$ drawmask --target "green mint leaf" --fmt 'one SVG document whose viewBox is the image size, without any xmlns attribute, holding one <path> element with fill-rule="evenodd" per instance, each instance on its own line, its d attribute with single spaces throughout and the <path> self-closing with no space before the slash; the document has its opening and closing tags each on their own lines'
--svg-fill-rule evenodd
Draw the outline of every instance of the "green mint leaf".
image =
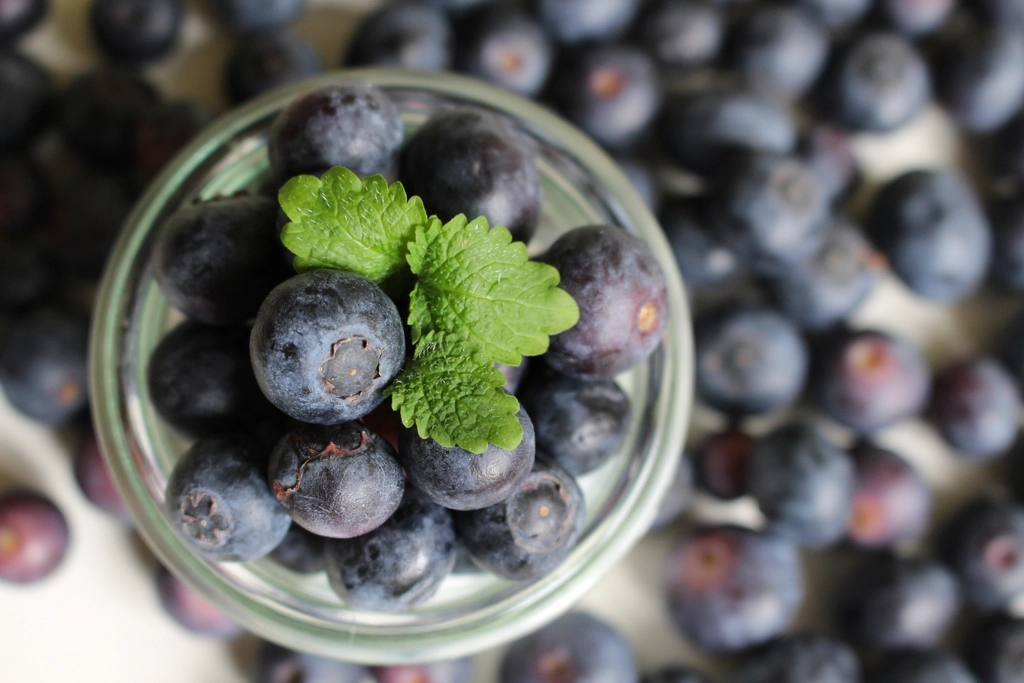
<svg viewBox="0 0 1024 683">
<path fill-rule="evenodd" d="M 294 265 L 299 272 L 316 268 L 340 269 L 359 274 L 383 286 L 407 273 L 406 255 L 409 242 L 414 238 L 416 227 L 426 224 L 427 216 L 420 197 L 408 199 L 401 183 L 396 182 L 389 186 L 384 178 L 378 175 L 362 179 L 348 169 L 335 166 L 320 178 L 304 175 L 291 178 L 279 192 L 280 205 L 291 222 L 285 226 L 281 238 L 285 247 L 295 254 Z"/>
<path fill-rule="evenodd" d="M 557 287 L 560 277 L 556 269 L 546 264 L 529 261 L 525 244 L 511 241 L 510 231 L 500 226 L 491 229 L 484 216 L 469 222 L 459 214 L 445 225 L 433 216 L 425 226 L 416 227 L 415 240 L 409 246 L 408 261 L 418 281 L 411 295 L 409 322 L 414 342 L 432 330 L 458 335 L 480 350 L 487 359 L 508 365 L 518 365 L 523 355 L 540 355 L 548 349 L 548 336 L 567 330 L 578 321 L 579 311 L 573 298 Z"/>
<path fill-rule="evenodd" d="M 446 447 L 458 446 L 473 453 L 483 453 L 489 442 L 506 449 L 516 448 L 523 439 L 522 426 L 516 417 L 518 401 L 502 389 L 505 378 L 488 359 L 458 336 L 430 331 L 416 343 L 415 357 L 407 362 L 404 370 L 386 390 L 391 397 L 393 409 L 400 412 L 403 424 L 407 427 L 415 425 L 421 438 L 431 438 Z"/>
</svg>

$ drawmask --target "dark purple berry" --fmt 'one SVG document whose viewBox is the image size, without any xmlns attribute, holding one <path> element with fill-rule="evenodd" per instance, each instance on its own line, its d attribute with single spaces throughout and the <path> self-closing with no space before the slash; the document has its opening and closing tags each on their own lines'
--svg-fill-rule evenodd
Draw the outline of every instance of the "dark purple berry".
<svg viewBox="0 0 1024 683">
<path fill-rule="evenodd" d="M 868 678 L 869 683 L 977 683 L 961 660 L 953 655 L 939 650 L 908 650 L 889 655 L 878 664 L 874 675 Z"/>
<path fill-rule="evenodd" d="M 825 635 L 811 632 L 785 636 L 752 653 L 744 659 L 730 681 L 734 683 L 861 683 L 860 668 L 856 654 L 848 645 Z"/>
<path fill-rule="evenodd" d="M 283 540 L 269 555 L 271 559 L 293 571 L 303 574 L 310 574 L 324 571 L 326 567 L 326 560 L 324 552 L 326 542 L 326 538 L 309 532 L 297 524 L 293 523 Z"/>
<path fill-rule="evenodd" d="M 847 539 L 855 545 L 867 549 L 885 548 L 901 542 L 921 538 L 928 529 L 932 505 L 931 489 L 911 464 L 892 452 L 867 443 L 860 443 L 852 451 L 857 481 L 847 532 Z"/>
<path fill-rule="evenodd" d="M 233 32 L 243 34 L 259 33 L 279 29 L 290 23 L 302 13 L 306 6 L 306 0 L 209 0 L 209 4 L 214 14 L 224 27 Z"/>
<path fill-rule="evenodd" d="M 699 450 L 695 461 L 696 479 L 698 486 L 718 498 L 725 500 L 733 500 L 747 494 L 748 478 L 750 459 L 755 443 L 754 439 L 738 429 L 730 428 L 709 437 Z"/>
<path fill-rule="evenodd" d="M 938 98 L 964 130 L 976 133 L 990 132 L 1004 125 L 1019 111 L 1024 100 L 1024 38 L 1016 28 L 997 26 L 976 29 L 961 36 L 953 43 L 944 47 L 936 72 L 936 87 Z"/>
<path fill-rule="evenodd" d="M 49 576 L 58 566 L 66 554 L 69 543 L 69 531 L 64 515 L 49 499 L 40 494 L 29 491 L 16 491 L 0 496 L 0 581 L 19 583 L 31 583 Z"/>
<path fill-rule="evenodd" d="M 444 70 L 451 67 L 453 46 L 452 28 L 443 11 L 435 7 L 407 0 L 388 3 L 366 16 L 357 28 L 349 44 L 344 61 L 345 66 L 377 66 L 421 70 Z"/>
<path fill-rule="evenodd" d="M 984 624 L 979 629 L 975 629 L 964 650 L 965 657 L 980 683 L 1021 683 L 1024 679 L 1024 619 L 1000 616 Z"/>
<path fill-rule="evenodd" d="M 681 456 L 677 465 L 676 473 L 658 508 L 657 514 L 648 531 L 657 531 L 675 522 L 687 511 L 692 501 L 694 489 L 694 469 L 691 458 L 685 451 Z"/>
<path fill-rule="evenodd" d="M 13 42 L 22 35 L 33 29 L 45 16 L 49 7 L 49 0 L 0 0 L 0 47 L 5 47 Z"/>
<path fill-rule="evenodd" d="M 810 88 L 824 67 L 829 47 L 828 32 L 801 8 L 782 5 L 759 8 L 743 20 L 736 30 L 732 60 L 739 73 L 754 90 L 782 97 L 797 97 Z"/>
<path fill-rule="evenodd" d="M 977 358 L 954 362 L 935 375 L 929 416 L 945 439 L 969 459 L 977 461 L 991 459 L 1004 453 L 1013 443 L 1017 435 L 1022 405 L 1020 392 L 1014 379 L 995 360 L 988 358 Z"/>
<path fill-rule="evenodd" d="M 125 523 L 132 523 L 132 518 L 115 486 L 110 470 L 106 463 L 95 435 L 90 429 L 77 443 L 73 455 L 74 459 L 73 466 L 75 479 L 86 498 L 96 506 Z"/>
<path fill-rule="evenodd" d="M 27 147 L 50 119 L 52 84 L 49 72 L 31 58 L 12 51 L 0 51 L 0 151 L 18 151 Z M 2 6 L 5 2 L 18 5 L 22 0 L 0 0 L 0 16 L 3 16 Z"/>
<path fill-rule="evenodd" d="M 662 271 L 650 248 L 638 238 L 612 226 L 596 225 L 577 228 L 562 235 L 540 259 L 559 270 L 561 280 L 560 287 L 573 297 L 580 310 L 579 320 L 573 328 L 552 337 L 545 359 L 550 366 L 562 373 L 587 379 L 613 376 L 639 365 L 659 346 L 667 320 L 666 286 Z"/>
<path fill-rule="evenodd" d="M 546 82 L 554 59 L 554 49 L 550 38 L 536 20 L 519 10 L 502 6 L 489 8 L 470 20 L 469 24 L 461 31 L 465 36 L 458 44 L 457 61 L 459 70 L 524 96 L 532 97 L 538 94 Z"/>
<path fill-rule="evenodd" d="M 712 229 L 706 215 L 706 203 L 698 199 L 686 198 L 677 198 L 665 204 L 660 213 L 659 220 L 671 247 L 684 282 L 692 296 L 693 292 L 703 290 L 734 280 L 745 272 L 746 263 L 731 245 L 727 244 L 720 233 Z"/>
<path fill-rule="evenodd" d="M 275 497 L 297 524 L 317 535 L 334 538 L 350 538 L 364 534 L 380 526 L 398 508 L 405 487 L 403 474 L 390 444 L 357 422 L 348 422 L 329 426 L 299 424 L 292 428 L 281 440 L 272 453 L 269 468 L 270 483 Z"/>
<path fill-rule="evenodd" d="M 26 237 L 34 232 L 45 217 L 49 207 L 49 187 L 46 179 L 42 172 L 30 159 L 21 157 L 0 158 L 0 238 L 17 239 Z"/>
<path fill-rule="evenodd" d="M 702 66 L 711 61 L 717 56 L 723 40 L 725 21 L 720 8 L 714 4 L 695 0 L 659 0 L 643 4 L 634 31 L 634 43 L 647 51 L 661 68 L 671 71 L 685 72 Z"/>
<path fill-rule="evenodd" d="M 978 499 L 961 508 L 946 525 L 942 533 L 940 545 L 944 561 L 959 575 L 966 596 L 971 603 L 983 610 L 1003 609 L 1011 600 L 1024 593 L 1024 510 L 1011 504 L 987 499 Z"/>
<path fill-rule="evenodd" d="M 124 62 L 144 62 L 164 57 L 177 45 L 185 13 L 183 0 L 92 0 L 90 19 L 93 34 L 101 49 L 113 60 Z"/>
<path fill-rule="evenodd" d="M 197 102 L 181 100 L 159 104 L 144 111 L 139 117 L 136 123 L 134 139 L 134 157 L 135 167 L 145 183 L 152 180 L 182 148 L 194 138 L 213 118 L 212 112 L 203 105 Z"/>
<path fill-rule="evenodd" d="M 287 33 L 271 33 L 250 36 L 237 42 L 229 56 L 225 67 L 224 84 L 226 94 L 233 104 L 239 104 L 280 86 L 317 75 L 324 70 L 322 60 L 312 45 L 301 37 Z"/>
<path fill-rule="evenodd" d="M 165 567 L 159 565 L 155 578 L 158 597 L 163 608 L 176 622 L 186 629 L 196 634 L 223 639 L 234 639 L 244 634 L 243 628 L 227 617 L 192 588 L 169 572 Z"/>
<path fill-rule="evenodd" d="M 95 278 L 101 274 L 108 257 L 134 202 L 134 198 L 126 184 L 116 176 L 84 171 L 75 173 L 58 188 L 52 212 L 52 218 L 46 238 L 47 246 L 63 270 L 76 277 Z"/>
<path fill-rule="evenodd" d="M 252 683 L 365 683 L 367 672 L 366 668 L 360 665 L 287 649 L 265 640 L 260 646 L 255 658 Z"/>
</svg>

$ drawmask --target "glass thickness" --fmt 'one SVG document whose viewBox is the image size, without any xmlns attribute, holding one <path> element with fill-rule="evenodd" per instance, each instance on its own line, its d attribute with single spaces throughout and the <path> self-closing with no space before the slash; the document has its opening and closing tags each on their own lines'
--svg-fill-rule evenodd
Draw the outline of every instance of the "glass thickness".
<svg viewBox="0 0 1024 683">
<path fill-rule="evenodd" d="M 98 296 L 91 342 L 91 386 L 96 426 L 109 467 L 143 537 L 162 562 L 246 629 L 290 648 L 362 663 L 395 663 L 451 658 L 467 655 L 524 635 L 567 610 L 629 551 L 651 523 L 680 456 L 691 406 L 693 362 L 689 312 L 680 277 L 659 225 L 613 161 L 579 131 L 543 107 L 477 81 L 451 75 L 371 69 L 339 72 L 278 90 L 221 118 L 172 162 L 136 205 L 113 252 Z M 383 88 L 398 102 L 408 134 L 439 109 L 463 105 L 485 107 L 506 116 L 534 145 L 546 195 L 540 227 L 529 249 L 536 255 L 567 229 L 594 223 L 610 223 L 642 237 L 657 255 L 668 284 L 669 321 L 662 346 L 644 365 L 616 379 L 633 401 L 632 427 L 621 449 L 607 464 L 580 479 L 587 501 L 587 527 L 580 544 L 554 573 L 533 582 L 509 582 L 484 573 L 455 574 L 447 578 L 436 596 L 415 610 L 396 614 L 372 613 L 349 608 L 331 591 L 324 575 L 297 575 L 268 559 L 244 563 L 212 563 L 194 552 L 170 523 L 163 509 L 166 477 L 189 444 L 155 414 L 145 379 L 149 356 L 164 333 L 182 319 L 162 295 L 153 277 L 152 246 L 155 231 L 165 217 L 187 202 L 243 191 L 258 191 L 267 174 L 266 137 L 274 116 L 300 92 L 343 80 L 362 80 Z"/>
</svg>

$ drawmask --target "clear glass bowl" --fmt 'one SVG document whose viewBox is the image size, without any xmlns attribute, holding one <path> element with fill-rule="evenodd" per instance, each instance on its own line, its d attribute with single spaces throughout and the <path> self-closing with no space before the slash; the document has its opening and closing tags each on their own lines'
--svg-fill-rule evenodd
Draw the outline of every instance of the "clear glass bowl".
<svg viewBox="0 0 1024 683">
<path fill-rule="evenodd" d="M 583 134 L 545 108 L 475 80 L 449 75 L 374 69 L 335 73 L 276 91 L 221 118 L 172 162 L 136 205 L 110 259 L 98 297 L 91 341 L 91 389 L 97 430 L 109 467 L 141 534 L 160 560 L 245 628 L 288 647 L 361 663 L 394 663 L 464 656 L 521 636 L 566 611 L 628 552 L 648 527 L 671 480 L 681 451 L 691 406 L 693 361 L 689 311 L 677 267 L 657 222 L 614 162 Z M 633 421 L 623 447 L 609 463 L 580 479 L 587 500 L 587 527 L 580 544 L 555 572 L 534 582 L 509 582 L 484 573 L 455 574 L 446 579 L 436 596 L 415 610 L 398 614 L 370 613 L 346 607 L 332 591 L 323 575 L 297 575 L 268 559 L 247 563 L 213 563 L 194 553 L 169 522 L 163 509 L 166 478 L 188 443 L 155 414 L 145 379 L 149 355 L 164 333 L 182 319 L 162 295 L 154 279 L 151 260 L 154 229 L 178 207 L 190 201 L 259 188 L 267 172 L 266 135 L 274 116 L 300 92 L 344 79 L 362 79 L 385 89 L 398 102 L 408 132 L 438 109 L 468 103 L 503 113 L 535 143 L 545 194 L 541 226 L 529 249 L 537 254 L 564 230 L 586 224 L 611 222 L 649 242 L 666 275 L 670 318 L 662 347 L 640 367 L 616 379 L 632 399 Z"/>
</svg>

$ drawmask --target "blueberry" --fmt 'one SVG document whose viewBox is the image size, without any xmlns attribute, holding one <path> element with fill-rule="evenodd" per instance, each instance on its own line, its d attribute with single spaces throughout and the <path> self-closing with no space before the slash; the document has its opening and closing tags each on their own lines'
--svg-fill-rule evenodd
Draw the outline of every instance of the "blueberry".
<svg viewBox="0 0 1024 683">
<path fill-rule="evenodd" d="M 951 15 L 957 4 L 956 0 L 881 0 L 878 4 L 877 8 L 888 24 L 901 33 L 911 36 L 921 36 L 932 32 L 944 25 Z"/>
<path fill-rule="evenodd" d="M 1024 103 L 1024 38 L 1017 29 L 997 26 L 981 28 L 965 34 L 944 49 L 936 71 L 936 88 L 939 99 L 962 128 L 970 132 L 980 133 L 993 131 L 1008 122 Z"/>
<path fill-rule="evenodd" d="M 666 527 L 680 518 L 687 510 L 692 502 L 694 487 L 694 469 L 691 457 L 684 451 L 679 459 L 675 475 L 658 508 L 656 516 L 648 531 L 656 531 Z"/>
<path fill-rule="evenodd" d="M 852 24 L 861 18 L 871 7 L 871 0 L 799 0 L 798 5 L 805 9 L 812 16 L 828 28 L 834 28 Z"/>
<path fill-rule="evenodd" d="M 705 649 L 714 652 L 736 651 L 766 642 L 782 632 L 794 618 L 804 595 L 803 573 L 796 547 L 781 536 L 764 534 L 737 527 L 700 527 L 685 534 L 669 557 L 665 573 L 665 583 L 670 614 L 683 635 Z"/>
<path fill-rule="evenodd" d="M 293 571 L 303 574 L 312 574 L 326 570 L 326 560 L 324 552 L 326 542 L 326 538 L 309 532 L 297 524 L 293 523 L 282 541 L 269 555 L 271 559 Z"/>
<path fill-rule="evenodd" d="M 988 213 L 992 229 L 993 246 L 990 273 L 992 279 L 1001 287 L 1011 292 L 1024 292 L 1024 195 L 1016 194 L 1014 196 L 1002 198 L 994 201 L 990 204 Z"/>
<path fill-rule="evenodd" d="M 831 200 L 841 199 L 854 190 L 860 179 L 860 169 L 853 150 L 851 133 L 839 127 L 827 124 L 817 124 L 803 133 L 798 143 L 798 154 L 818 180 L 827 198 Z"/>
<path fill-rule="evenodd" d="M 706 203 L 700 199 L 688 198 L 677 198 L 665 204 L 659 215 L 659 221 L 669 242 L 684 281 L 691 292 L 703 290 L 734 280 L 744 273 L 747 265 L 742 257 L 724 240 L 722 235 L 713 229 L 706 215 Z"/>
<path fill-rule="evenodd" d="M 788 269 L 790 265 L 813 254 L 822 243 L 827 212 L 827 196 L 809 167 L 796 157 L 767 153 L 739 154 L 721 167 L 715 182 L 710 201 L 711 219 L 728 243 L 757 270 L 770 273 Z"/>
<path fill-rule="evenodd" d="M 5 47 L 38 25 L 46 14 L 49 7 L 49 0 L 0 0 L 0 46 Z"/>
<path fill-rule="evenodd" d="M 64 272 L 78 277 L 95 278 L 101 274 L 118 235 L 134 203 L 134 197 L 126 183 L 117 176 L 78 170 L 58 188 L 54 200 L 51 221 L 46 238 L 47 245 Z"/>
<path fill-rule="evenodd" d="M 778 308 L 791 320 L 802 328 L 810 330 L 823 330 L 848 318 L 873 290 L 879 279 L 884 261 L 874 250 L 859 228 L 844 216 L 834 216 L 829 219 L 822 243 L 816 251 L 791 268 L 769 276 L 766 286 Z"/>
<path fill-rule="evenodd" d="M 796 97 L 805 92 L 815 81 L 824 67 L 829 47 L 828 32 L 801 8 L 789 6 L 768 6 L 756 9 L 739 25 L 734 36 L 733 62 L 739 73 L 754 90 L 784 97 Z"/>
<path fill-rule="evenodd" d="M 930 488 L 913 466 L 895 453 L 864 442 L 857 445 L 852 452 L 857 481 L 847 533 L 848 540 L 855 545 L 867 549 L 885 548 L 904 541 L 920 539 L 928 529 L 932 505 L 932 496 Z"/>
<path fill-rule="evenodd" d="M 639 4 L 638 0 L 533 0 L 533 7 L 546 29 L 560 42 L 569 44 L 587 41 L 598 41 L 614 39 L 623 33 L 636 15 Z"/>
<path fill-rule="evenodd" d="M 697 485 L 702 489 L 723 500 L 733 500 L 747 494 L 748 478 L 750 459 L 755 443 L 752 437 L 736 428 L 728 428 L 709 437 L 699 450 L 695 462 L 696 477 Z"/>
<path fill-rule="evenodd" d="M 152 352 L 147 371 L 148 388 L 153 406 L 161 417 L 189 436 L 210 435 L 234 429 L 242 430 L 256 422 L 272 417 L 273 410 L 261 392 L 254 377 L 248 351 L 249 328 L 241 325 L 211 326 L 186 321 L 166 335 Z"/>
<path fill-rule="evenodd" d="M 829 440 L 817 429 L 805 423 L 793 423 L 776 429 L 756 442 L 749 458 L 747 488 L 768 520 L 770 529 L 805 547 L 818 548 L 833 544 L 844 535 L 850 515 L 855 487 L 855 475 L 852 461 L 847 453 Z"/>
<path fill-rule="evenodd" d="M 923 108 L 931 97 L 931 81 L 927 65 L 912 44 L 898 34 L 881 32 L 863 34 L 842 52 L 825 77 L 825 96 L 828 108 L 837 121 L 857 131 L 888 132 L 905 124 Z"/>
<path fill-rule="evenodd" d="M 948 653 L 937 650 L 910 650 L 889 655 L 878 666 L 875 675 L 868 679 L 870 683 L 977 683 L 960 659 Z"/>
<path fill-rule="evenodd" d="M 111 473 L 105 461 L 95 435 L 90 429 L 80 437 L 73 452 L 73 472 L 79 488 L 90 502 L 124 523 L 132 523 L 132 518 L 115 486 Z"/>
<path fill-rule="evenodd" d="M 38 581 L 50 575 L 59 565 L 66 554 L 69 543 L 68 525 L 60 509 L 45 496 L 31 491 L 21 490 L 0 495 L 0 581 L 25 584 Z"/>
<path fill-rule="evenodd" d="M 656 65 L 641 49 L 622 45 L 598 45 L 577 48 L 563 55 L 555 65 L 549 87 L 550 98 L 556 109 L 600 143 L 609 148 L 619 149 L 631 147 L 639 140 L 658 112 L 661 102 L 661 88 Z"/>
<path fill-rule="evenodd" d="M 503 6 L 498 6 L 485 10 L 472 19 L 464 31 L 466 37 L 458 42 L 457 63 L 460 70 L 526 97 L 536 96 L 546 83 L 554 58 L 554 48 L 546 32 L 533 18 L 521 11 Z"/>
<path fill-rule="evenodd" d="M 640 364 L 659 346 L 667 320 L 666 284 L 660 267 L 649 247 L 640 239 L 618 228 L 606 225 L 594 225 L 574 229 L 558 238 L 540 259 L 556 268 L 561 276 L 560 287 L 573 297 L 580 310 L 579 320 L 573 328 L 552 337 L 545 359 L 549 366 L 565 374 L 586 379 L 615 376 Z"/>
<path fill-rule="evenodd" d="M 157 591 L 159 600 L 166 613 L 184 628 L 196 634 L 223 639 L 234 639 L 244 634 L 244 630 L 237 624 L 222 613 L 192 588 L 176 577 L 162 566 L 158 566 L 155 578 Z"/>
<path fill-rule="evenodd" d="M 183 0 L 92 0 L 90 19 L 93 34 L 101 49 L 114 60 L 124 62 L 145 62 L 166 56 L 177 44 L 185 13 Z"/>
<path fill-rule="evenodd" d="M 796 137 L 793 120 L 787 110 L 768 99 L 741 91 L 712 89 L 680 94 L 667 99 L 660 127 L 661 142 L 670 158 L 682 166 L 699 173 L 709 174 L 719 166 L 728 152 L 736 148 L 779 153 L 788 153 L 795 147 Z"/>
<path fill-rule="evenodd" d="M 932 394 L 930 417 L 944 438 L 969 459 L 976 461 L 991 459 L 1004 453 L 1013 443 L 1017 435 L 1022 405 L 1020 391 L 1011 375 L 993 359 L 983 357 L 954 362 L 936 374 Z"/>
<path fill-rule="evenodd" d="M 240 434 L 201 438 L 191 446 L 176 464 L 168 480 L 165 498 L 171 521 L 191 547 L 212 561 L 247 561 L 257 559 L 267 554 L 280 544 L 289 529 L 290 518 L 276 500 L 265 478 L 266 456 L 258 443 Z"/>
<path fill-rule="evenodd" d="M 224 82 L 225 92 L 232 103 L 239 104 L 280 86 L 320 74 L 323 70 L 322 60 L 311 44 L 301 37 L 287 33 L 271 33 L 251 36 L 239 41 L 230 53 L 225 67 Z"/>
<path fill-rule="evenodd" d="M 502 659 L 499 678 L 500 683 L 636 683 L 638 676 L 635 661 L 629 645 L 621 635 L 606 623 L 586 613 L 571 612 L 529 635 L 513 643 L 505 653 Z"/>
<path fill-rule="evenodd" d="M 333 166 L 343 166 L 361 176 L 387 173 L 394 167 L 404 136 L 403 126 L 398 107 L 385 92 L 367 84 L 355 82 L 327 86 L 308 92 L 293 100 L 275 119 L 269 138 L 268 153 L 273 173 L 282 181 L 300 174 L 319 174 Z"/>
<path fill-rule="evenodd" d="M 244 321 L 253 318 L 270 291 L 287 276 L 275 239 L 277 212 L 274 202 L 264 197 L 244 195 L 217 199 L 181 207 L 161 224 L 154 249 L 155 278 L 170 303 L 191 318 L 204 323 L 219 325 Z"/>
<path fill-rule="evenodd" d="M 12 321 L 6 330 L 0 345 L 0 387 L 13 407 L 30 418 L 51 425 L 66 423 L 85 407 L 87 400 L 87 325 L 74 315 L 54 309 L 38 309 L 25 317 Z"/>
<path fill-rule="evenodd" d="M 52 83 L 49 72 L 31 58 L 12 51 L 0 51 L 0 151 L 13 151 L 25 149 L 45 126 L 49 117 Z M 5 0 L 17 4 L 18 0 Z"/>
<path fill-rule="evenodd" d="M 802 338 L 792 323 L 775 311 L 760 307 L 726 306 L 698 319 L 695 326 L 696 392 L 699 399 L 711 406 L 730 415 L 748 415 L 764 413 L 783 408 L 793 402 L 802 390 L 808 367 L 808 353 Z"/>
<path fill-rule="evenodd" d="M 784 637 L 749 655 L 730 679 L 731 683 L 861 683 L 860 668 L 855 651 L 844 643 L 819 633 L 806 632 Z"/>
<path fill-rule="evenodd" d="M 329 426 L 299 424 L 290 429 L 275 448 L 271 456 L 269 471 L 270 483 L 275 496 L 295 522 L 312 533 L 330 538 L 350 538 L 367 533 L 383 524 L 399 506 L 404 489 L 404 477 L 390 444 L 357 422 L 348 422 Z"/>
<path fill-rule="evenodd" d="M 531 472 L 505 500 L 487 508 L 454 512 L 453 517 L 459 541 L 478 565 L 501 577 L 514 580 L 532 580 L 550 573 L 564 560 L 575 546 L 583 529 L 585 514 L 585 504 L 582 492 L 571 475 L 552 461 L 539 456 Z"/>
<path fill-rule="evenodd" d="M 117 67 L 105 67 L 75 77 L 62 93 L 59 112 L 61 134 L 69 148 L 90 163 L 105 168 L 123 168 L 132 161 L 134 126 L 143 112 L 158 102 L 159 96 L 154 88 L 133 71 Z"/>
<path fill-rule="evenodd" d="M 401 428 L 399 435 L 398 457 L 405 470 L 410 483 L 435 502 L 453 510 L 472 510 L 488 507 L 504 500 L 516 490 L 527 477 L 534 463 L 535 451 L 534 426 L 529 416 L 521 407 L 516 415 L 524 430 L 523 441 L 514 450 L 506 450 L 490 443 L 483 454 L 474 454 L 456 446 L 445 448 L 432 439 L 422 439 L 415 428 Z"/>
<path fill-rule="evenodd" d="M 550 371 L 536 374 L 520 392 L 519 399 L 528 414 L 539 416 L 533 421 L 537 448 L 551 455 L 554 462 L 574 476 L 579 476 L 599 467 L 618 451 L 630 424 L 630 402 L 628 396 L 610 379 L 586 381 Z"/>
<path fill-rule="evenodd" d="M 620 168 L 649 209 L 653 212 L 657 212 L 661 197 L 661 190 L 652 168 L 645 162 L 637 158 L 629 156 L 620 156 L 615 159 Z"/>
<path fill-rule="evenodd" d="M 10 238 L 17 239 L 27 237 L 36 230 L 46 215 L 50 200 L 48 183 L 42 172 L 30 159 L 21 157 L 0 158 L 0 238 Z"/>
<path fill-rule="evenodd" d="M 860 433 L 872 433 L 921 412 L 926 404 L 931 384 L 930 370 L 919 350 L 902 340 L 882 332 L 872 330 L 850 331 L 840 330 L 823 339 L 816 353 L 809 386 L 816 405 L 831 418 Z"/>
<path fill-rule="evenodd" d="M 242 34 L 257 33 L 279 29 L 290 23 L 302 13 L 306 5 L 306 0 L 209 0 L 209 4 L 214 14 L 224 27 L 233 32 Z"/>
<path fill-rule="evenodd" d="M 257 380 L 264 393 L 276 407 L 297 420 L 319 424 L 334 424 L 363 417 L 384 400 L 383 390 L 401 370 L 405 358 L 405 341 L 402 320 L 395 306 L 378 287 L 365 278 L 344 271 L 313 270 L 291 278 L 274 289 L 261 306 L 251 336 L 250 353 Z"/>
<path fill-rule="evenodd" d="M 881 649 L 923 649 L 933 647 L 941 640 L 959 611 L 962 598 L 957 578 L 941 564 L 924 558 L 902 559 L 887 555 L 867 557 L 841 586 L 840 613 L 843 627 L 851 639 L 864 646 Z"/>
<path fill-rule="evenodd" d="M 940 539 L 940 547 L 943 559 L 959 576 L 967 599 L 979 609 L 994 610 L 1004 607 L 1013 599 L 1024 592 L 1024 510 L 1011 504 L 982 498 L 975 500 L 961 508 L 945 526 Z"/>
<path fill-rule="evenodd" d="M 144 111 L 137 120 L 134 135 L 134 165 L 145 183 L 152 180 L 182 148 L 194 138 L 213 118 L 212 112 L 201 103 L 181 100 L 159 104 Z"/>
<path fill-rule="evenodd" d="M 1020 683 L 1024 678 L 1024 670 L 1021 665 L 1024 660 L 1024 619 L 1001 616 L 986 623 L 979 629 L 975 630 L 964 651 L 969 665 L 981 683 Z"/>
<path fill-rule="evenodd" d="M 723 39 L 725 20 L 718 6 L 698 0 L 659 0 L 643 4 L 634 31 L 634 43 L 646 50 L 661 68 L 671 71 L 685 72 L 702 66 L 717 58 Z"/>
<path fill-rule="evenodd" d="M 29 245 L 12 245 L 0 248 L 0 313 L 21 312 L 38 305 L 53 289 L 58 277 L 52 263 L 37 249 Z"/>
<path fill-rule="evenodd" d="M 707 683 L 707 679 L 702 675 L 691 669 L 679 667 L 669 667 L 650 674 L 645 675 L 639 683 Z"/>
<path fill-rule="evenodd" d="M 1005 26 L 1016 29 L 1024 29 L 1024 3 L 1019 0 L 983 0 L 976 5 L 992 23 L 999 26 Z"/>
<path fill-rule="evenodd" d="M 461 659 L 409 665 L 379 666 L 373 668 L 374 680 L 378 683 L 470 683 L 473 666 L 472 659 Z"/>
<path fill-rule="evenodd" d="M 452 29 L 448 19 L 441 9 L 408 0 L 399 0 L 385 5 L 365 17 L 356 30 L 349 44 L 344 61 L 345 66 L 384 66 L 418 70 L 444 70 L 450 68 L 453 58 L 453 42 Z"/>
<path fill-rule="evenodd" d="M 869 234 L 889 260 L 890 267 L 910 288 L 923 297 L 941 302 L 949 302 L 961 299 L 973 291 L 983 278 L 989 265 L 991 249 L 991 230 L 975 191 L 965 178 L 955 171 L 942 170 L 938 171 L 913 171 L 900 176 L 883 186 L 876 195 L 867 224 Z"/>
<path fill-rule="evenodd" d="M 261 643 L 255 659 L 252 683 L 364 683 L 367 675 L 366 667 L 351 663 L 287 649 L 269 641 L 265 641 Z"/>
<path fill-rule="evenodd" d="M 543 193 L 532 151 L 508 122 L 492 113 L 468 107 L 444 111 L 431 117 L 408 141 L 401 155 L 400 177 L 408 193 L 422 198 L 428 212 L 436 213 L 444 222 L 461 213 L 472 219 L 483 214 L 492 226 L 502 225 L 512 233 L 513 239 L 528 242 L 535 230 L 540 215 Z"/>
<path fill-rule="evenodd" d="M 1024 115 L 1018 115 L 1007 124 L 997 135 L 994 142 L 991 146 L 991 165 L 997 173 L 1006 174 L 1019 181 L 1024 178 Z"/>
<path fill-rule="evenodd" d="M 408 489 L 401 504 L 388 520 L 371 532 L 355 538 L 329 540 L 326 546 L 327 571 L 331 586 L 346 603 L 365 610 L 387 612 L 406 610 L 423 602 L 431 597 L 451 570 L 455 559 L 455 535 L 450 512 L 413 489 Z"/>
</svg>

